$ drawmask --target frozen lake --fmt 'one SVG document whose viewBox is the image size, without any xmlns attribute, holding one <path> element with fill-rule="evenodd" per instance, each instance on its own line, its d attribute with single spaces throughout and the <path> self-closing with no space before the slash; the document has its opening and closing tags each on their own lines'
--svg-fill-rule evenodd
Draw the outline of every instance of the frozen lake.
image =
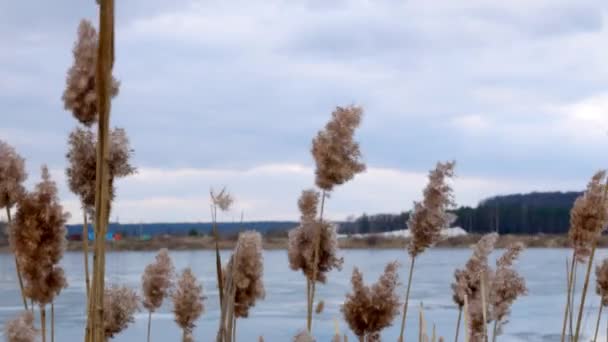
<svg viewBox="0 0 608 342">
<path fill-rule="evenodd" d="M 526 251 L 516 266 L 526 278 L 530 294 L 514 304 L 511 317 L 501 341 L 558 341 L 561 330 L 565 288 L 565 259 L 572 251 L 565 249 L 531 249 Z M 266 251 L 264 277 L 267 296 L 251 311 L 250 318 L 238 321 L 237 341 L 257 341 L 258 335 L 263 335 L 266 341 L 288 342 L 296 332 L 305 327 L 306 305 L 304 276 L 300 273 L 289 270 L 286 251 Z M 433 249 L 422 255 L 417 261 L 408 315 L 407 335 L 410 342 L 417 339 L 418 321 L 418 307 L 423 301 L 428 325 L 436 324 L 438 333 L 449 341 L 453 339 L 457 310 L 452 301 L 450 286 L 455 268 L 462 266 L 471 254 L 470 249 Z M 342 332 L 348 331 L 348 327 L 342 320 L 339 308 L 345 295 L 350 289 L 350 278 L 354 265 L 363 270 L 367 283 L 375 281 L 387 262 L 398 259 L 402 265 L 400 277 L 405 282 L 408 259 L 404 250 L 348 250 L 341 253 L 345 258 L 344 270 L 330 274 L 328 283 L 318 287 L 318 298 L 325 301 L 324 313 L 315 316 L 314 329 L 317 341 L 329 341 L 334 330 L 334 318 L 339 319 Z M 85 294 L 81 253 L 67 253 L 62 261 L 69 279 L 69 286 L 56 301 L 56 341 L 83 341 Z M 215 278 L 214 255 L 212 251 L 172 251 L 171 255 L 178 271 L 189 266 L 203 283 L 205 295 L 209 298 L 205 301 L 206 312 L 197 323 L 194 334 L 197 341 L 212 341 L 215 337 L 219 312 Z M 109 283 L 126 284 L 139 290 L 141 275 L 146 264 L 153 260 L 155 252 L 112 252 L 107 255 L 107 279 Z M 20 311 L 20 300 L 12 256 L 0 253 L 0 325 Z M 180 341 L 181 332 L 173 321 L 170 303 L 166 302 L 160 312 L 153 314 L 152 341 Z M 113 340 L 117 341 L 141 341 L 145 339 L 147 314 L 143 311 L 137 314 L 135 323 Z M 599 299 L 595 294 L 595 285 L 593 277 L 583 329 L 590 333 L 595 322 Z M 395 325 L 383 331 L 383 341 L 395 341 L 398 335 L 399 319 L 395 319 Z M 596 261 L 608 256 L 608 250 L 599 250 Z M 606 328 L 604 322 L 599 334 L 604 341 Z M 349 332 L 349 340 L 354 341 L 354 335 Z M 224 261 L 229 253 L 223 252 Z"/>
</svg>

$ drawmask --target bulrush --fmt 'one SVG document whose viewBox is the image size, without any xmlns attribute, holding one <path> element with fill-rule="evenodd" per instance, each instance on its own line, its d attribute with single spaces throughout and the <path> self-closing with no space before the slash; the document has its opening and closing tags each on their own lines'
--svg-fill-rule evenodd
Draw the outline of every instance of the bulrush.
<svg viewBox="0 0 608 342">
<path fill-rule="evenodd" d="M 179 277 L 175 291 L 171 295 L 173 302 L 173 310 L 175 317 L 175 321 L 183 331 L 182 342 L 193 341 L 192 333 L 196 321 L 204 311 L 204 307 L 203 302 L 205 298 L 203 295 L 203 285 L 198 283 L 190 268 L 186 268 Z"/>
<path fill-rule="evenodd" d="M 103 323 L 104 331 L 104 335 L 106 339 L 112 338 L 128 327 L 128 325 L 134 322 L 134 313 L 139 310 L 139 298 L 134 290 L 125 286 L 112 285 L 106 289 L 105 288 L 103 305 L 104 307 Z"/>
<path fill-rule="evenodd" d="M 593 260 L 598 239 L 608 222 L 608 201 L 606 197 L 608 189 L 605 169 L 595 173 L 588 185 L 585 193 L 576 199 L 570 213 L 570 225 L 569 236 L 573 249 L 573 259 L 582 262 L 587 262 L 587 266 L 576 323 L 576 328 L 574 332 L 574 341 L 578 342 L 585 302 Z M 569 288 L 567 296 L 567 302 L 562 330 L 562 342 L 565 338 L 565 328 L 569 310 L 570 300 L 570 296 L 574 296 Z M 571 275 L 569 283 L 573 283 L 574 266 L 577 262 L 573 262 L 571 268 Z"/>
<path fill-rule="evenodd" d="M 78 195 L 82 205 L 89 215 L 94 213 L 95 201 L 96 167 L 97 169 L 96 153 L 97 137 L 90 129 L 76 128 L 70 135 L 68 140 L 69 150 L 66 156 L 69 163 L 66 173 L 70 190 L 75 194 Z M 124 129 L 120 128 L 115 128 L 110 132 L 109 171 L 110 193 L 110 201 L 112 201 L 115 195 L 115 188 L 113 182 L 116 178 L 121 178 L 136 173 L 136 168 L 130 164 L 130 160 L 133 154 L 133 150 L 130 146 L 129 140 Z"/>
<path fill-rule="evenodd" d="M 450 223 L 450 215 L 445 211 L 454 204 L 453 200 L 452 187 L 446 182 L 449 178 L 453 177 L 454 173 L 455 161 L 443 163 L 439 162 L 434 169 L 429 172 L 429 181 L 423 192 L 423 202 L 414 202 L 414 208 L 407 223 L 408 228 L 411 234 L 411 238 L 409 242 L 408 250 L 411 260 L 402 318 L 399 341 L 402 342 L 404 333 L 410 292 L 414 267 L 416 257 L 425 250 L 436 243 L 441 238 L 441 230 L 448 227 Z"/>
<path fill-rule="evenodd" d="M 45 339 L 45 306 L 51 303 L 67 284 L 63 269 L 59 266 L 59 262 L 63 255 L 66 244 L 66 232 L 65 224 L 69 215 L 63 211 L 58 199 L 56 184 L 51 180 L 47 167 L 42 166 L 42 181 L 37 185 L 34 191 L 21 197 L 15 219 L 9 230 L 9 240 L 19 262 L 25 283 L 24 287 L 25 295 L 40 305 L 43 342 Z"/>
<path fill-rule="evenodd" d="M 524 249 L 523 243 L 514 243 L 508 247 L 504 254 L 496 261 L 496 269 L 490 283 L 489 294 L 489 302 L 490 318 L 494 320 L 493 337 L 493 341 L 496 341 L 498 335 L 501 334 L 503 325 L 506 324 L 511 307 L 517 298 L 527 293 L 527 289 L 524 278 L 513 269 L 513 263 Z"/>
<path fill-rule="evenodd" d="M 12 222 L 11 213 L 11 209 L 24 194 L 26 189 L 22 185 L 27 177 L 25 169 L 25 162 L 23 158 L 17 154 L 14 148 L 0 139 L 0 209 L 5 208 L 9 227 Z M 15 258 L 15 265 L 24 307 L 25 311 L 28 309 L 27 302 L 24 292 L 20 267 L 17 258 Z"/>
<path fill-rule="evenodd" d="M 148 327 L 147 340 L 150 341 L 151 319 L 151 314 L 161 306 L 163 301 L 168 295 L 173 283 L 173 279 L 175 271 L 173 264 L 169 256 L 167 249 L 163 248 L 158 253 L 154 262 L 146 266 L 144 273 L 142 276 L 143 306 L 149 311 L 148 320 Z"/>
<path fill-rule="evenodd" d="M 86 126 L 90 126 L 97 121 L 98 115 L 98 99 L 95 86 L 96 82 L 96 69 L 98 41 L 98 36 L 96 31 L 92 24 L 87 20 L 82 20 L 79 25 L 78 30 L 78 36 L 73 49 L 74 63 L 68 71 L 66 81 L 66 87 L 62 97 L 65 109 L 71 111 L 76 119 Z M 116 79 L 112 78 L 111 91 L 111 96 L 117 96 L 119 88 L 119 83 Z"/>
<path fill-rule="evenodd" d="M 344 304 L 341 309 L 345 319 L 354 333 L 358 336 L 360 341 L 379 341 L 379 334 L 381 330 L 391 325 L 393 320 L 399 313 L 399 297 L 396 291 L 399 283 L 397 274 L 398 262 L 390 262 L 385 268 L 384 272 L 380 277 L 377 283 L 371 286 L 366 286 L 363 281 L 363 276 L 359 269 L 355 267 L 351 280 L 353 291 L 347 295 Z"/>
<path fill-rule="evenodd" d="M 498 238 L 498 234 L 494 233 L 484 235 L 474 246 L 472 255 L 465 265 L 464 269 L 457 269 L 454 274 L 455 281 L 451 286 L 453 293 L 453 300 L 458 305 L 459 311 L 455 337 L 457 342 L 460 328 L 460 323 L 465 302 L 465 298 L 468 298 L 470 304 L 473 302 L 477 307 L 473 308 L 473 312 L 469 311 L 469 316 L 475 317 L 466 317 L 468 322 L 473 323 L 471 326 L 477 328 L 469 330 L 471 334 L 479 335 L 483 336 L 483 328 L 480 332 L 479 327 L 484 328 L 479 323 L 483 324 L 483 317 L 480 316 L 481 312 L 477 304 L 481 304 L 481 274 L 490 274 L 490 268 L 488 264 L 488 257 L 494 249 L 495 244 Z M 477 338 L 470 335 L 469 338 Z"/>
<path fill-rule="evenodd" d="M 4 334 L 7 342 L 35 342 L 37 337 L 38 333 L 34 326 L 34 316 L 32 312 L 27 310 L 20 314 L 15 318 L 6 322 L 5 327 Z"/>
</svg>

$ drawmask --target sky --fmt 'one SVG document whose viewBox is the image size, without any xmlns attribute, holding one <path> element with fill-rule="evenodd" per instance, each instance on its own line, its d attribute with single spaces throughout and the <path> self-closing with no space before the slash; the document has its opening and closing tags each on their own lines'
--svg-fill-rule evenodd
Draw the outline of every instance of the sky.
<svg viewBox="0 0 608 342">
<path fill-rule="evenodd" d="M 510 0 L 409 1 L 405 0 L 257 0 L 203 1 L 127 0 L 116 4 L 116 54 L 115 75 L 121 82 L 120 94 L 113 102 L 111 125 L 125 128 L 131 140 L 137 174 L 117 182 L 118 192 L 111 219 L 123 222 L 192 222 L 209 220 L 209 189 L 227 186 L 237 200 L 232 211 L 221 216 L 221 220 L 262 220 L 297 220 L 297 199 L 301 191 L 314 185 L 314 162 L 310 154 L 311 139 L 325 124 L 336 106 L 354 104 L 364 107 L 364 119 L 357 135 L 368 170 L 332 193 L 325 212 L 334 220 L 353 215 L 407 211 L 421 196 L 427 173 L 437 161 L 456 160 L 455 198 L 458 205 L 472 205 L 489 196 L 519 192 L 582 190 L 593 172 L 607 166 L 608 125 L 608 1 Z M 67 137 L 77 123 L 61 102 L 79 20 L 85 18 L 97 23 L 96 1 L 49 0 L 0 1 L 0 139 L 10 142 L 27 161 L 28 188 L 38 182 L 41 164 L 48 164 L 58 185 L 63 205 L 72 215 L 70 222 L 82 222 L 78 200 L 67 188 L 65 178 Z"/>
</svg>

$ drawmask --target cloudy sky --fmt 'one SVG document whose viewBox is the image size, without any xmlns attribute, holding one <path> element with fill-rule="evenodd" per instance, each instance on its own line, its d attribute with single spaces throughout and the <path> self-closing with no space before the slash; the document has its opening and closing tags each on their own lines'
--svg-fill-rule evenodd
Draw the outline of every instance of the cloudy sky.
<svg viewBox="0 0 608 342">
<path fill-rule="evenodd" d="M 608 2 L 600 0 L 423 1 L 393 0 L 263 0 L 198 1 L 130 0 L 117 2 L 116 55 L 115 75 L 122 81 L 121 93 L 113 102 L 112 125 L 126 128 L 131 140 L 139 173 L 118 183 L 118 197 L 112 217 L 124 222 L 187 221 L 208 220 L 208 188 L 227 185 L 238 200 L 235 210 L 222 218 L 229 221 L 244 211 L 246 219 L 297 219 L 296 201 L 300 191 L 313 184 L 314 165 L 309 152 L 311 139 L 337 105 L 358 104 L 365 108 L 364 120 L 358 136 L 369 171 L 336 190 L 328 204 L 328 213 L 335 220 L 362 213 L 393 212 L 410 209 L 425 184 L 425 174 L 439 160 L 457 159 L 456 202 L 472 206 L 487 196 L 517 192 L 582 189 L 592 172 L 608 165 Z M 49 1 L 22 0 L 0 2 L 0 139 L 9 141 L 27 160 L 30 187 L 38 178 L 40 164 L 48 163 L 61 189 L 61 196 L 75 223 L 80 221 L 78 200 L 67 190 L 64 173 L 67 136 L 77 123 L 60 102 L 79 20 L 86 17 L 96 22 L 97 8 L 94 1 L 55 0 Z"/>
</svg>

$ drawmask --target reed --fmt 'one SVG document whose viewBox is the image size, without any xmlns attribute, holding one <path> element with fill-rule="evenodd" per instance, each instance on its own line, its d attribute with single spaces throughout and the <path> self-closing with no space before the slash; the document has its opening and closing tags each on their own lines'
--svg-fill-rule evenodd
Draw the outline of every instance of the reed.
<svg viewBox="0 0 608 342">
<path fill-rule="evenodd" d="M 170 290 L 173 284 L 173 280 L 175 273 L 175 269 L 168 253 L 167 249 L 163 248 L 157 254 L 154 262 L 146 266 L 142 278 L 143 305 L 148 311 L 147 341 L 150 342 L 151 323 L 152 313 L 159 309 L 163 302 L 169 295 Z"/>
<path fill-rule="evenodd" d="M 608 189 L 606 182 L 606 172 L 602 170 L 595 173 L 588 185 L 585 193 L 576 200 L 571 210 L 569 237 L 575 252 L 576 261 L 587 263 L 585 278 L 583 285 L 574 334 L 574 341 L 578 342 L 580 333 L 583 313 L 592 265 L 598 239 L 607 223 L 608 202 L 606 196 Z"/>
<path fill-rule="evenodd" d="M 409 298 L 416 257 L 437 242 L 440 238 L 441 229 L 447 227 L 450 223 L 450 217 L 446 211 L 449 207 L 453 206 L 453 191 L 447 180 L 454 175 L 455 162 L 438 163 L 434 169 L 429 172 L 429 182 L 425 188 L 423 194 L 423 202 L 414 202 L 414 208 L 407 223 L 407 225 L 412 237 L 409 242 L 408 250 L 411 261 L 409 272 L 404 304 L 403 305 L 400 333 L 398 341 L 403 342 Z"/>
<path fill-rule="evenodd" d="M 44 319 L 46 305 L 52 303 L 54 298 L 68 285 L 63 269 L 58 265 L 65 251 L 66 241 L 66 231 L 65 224 L 69 216 L 63 210 L 58 198 L 56 185 L 51 179 L 47 167 L 42 166 L 42 179 L 33 191 L 25 194 L 19 199 L 17 212 L 13 223 L 9 228 L 9 241 L 20 263 L 24 284 L 24 295 L 38 304 Z M 41 320 L 43 340 L 45 340 L 46 320 Z"/>
<path fill-rule="evenodd" d="M 4 334 L 7 342 L 35 342 L 39 332 L 35 329 L 34 324 L 34 316 L 31 311 L 25 310 L 16 317 L 6 322 L 4 328 Z"/>
<path fill-rule="evenodd" d="M 365 340 L 370 341 L 374 340 L 377 334 L 379 339 L 380 331 L 390 326 L 399 313 L 399 308 L 401 304 L 397 292 L 397 288 L 399 284 L 397 271 L 398 267 L 398 262 L 392 262 L 386 265 L 384 272 L 380 277 L 376 283 L 370 286 L 365 285 L 363 279 L 363 274 L 355 267 L 351 279 L 352 291 L 346 295 L 346 299 L 341 308 L 342 313 L 351 330 L 358 336 L 361 341 Z"/>
<path fill-rule="evenodd" d="M 608 306 L 608 259 L 604 259 L 600 265 L 596 266 L 596 294 L 600 297 L 598 317 L 597 318 L 594 337 L 594 341 L 597 341 L 597 336 L 601 319 L 602 309 L 604 306 Z"/>
<path fill-rule="evenodd" d="M 223 307 L 223 290 L 224 288 L 223 283 L 222 266 L 221 257 L 219 251 L 219 232 L 217 226 L 217 212 L 218 208 L 222 211 L 229 211 L 234 201 L 232 196 L 225 187 L 222 190 L 216 193 L 213 189 L 210 190 L 212 225 L 215 242 L 216 264 L 216 273 L 218 286 L 220 307 Z"/>
<path fill-rule="evenodd" d="M 104 332 L 103 341 L 114 337 L 118 334 L 126 329 L 129 325 L 135 321 L 134 315 L 139 309 L 139 303 L 140 299 L 134 290 L 126 286 L 110 285 L 104 292 L 104 298 L 103 307 L 104 305 L 103 328 Z"/>
<path fill-rule="evenodd" d="M 175 317 L 175 321 L 183 331 L 182 342 L 193 341 L 192 332 L 195 326 L 195 322 L 205 310 L 204 303 L 203 288 L 202 284 L 198 282 L 190 268 L 186 268 L 181 274 L 177 282 L 175 291 L 171 295 L 173 303 L 173 312 Z"/>
<path fill-rule="evenodd" d="M 25 170 L 25 161 L 16 151 L 13 147 L 0 139 L 0 209 L 5 208 L 7 217 L 8 226 L 10 227 L 12 223 L 11 209 L 25 193 L 25 189 L 22 184 L 27 179 L 27 174 Z M 25 310 L 28 310 L 27 300 L 24 293 L 23 282 L 19 261 L 15 255 L 15 266 L 20 292 Z"/>
</svg>

